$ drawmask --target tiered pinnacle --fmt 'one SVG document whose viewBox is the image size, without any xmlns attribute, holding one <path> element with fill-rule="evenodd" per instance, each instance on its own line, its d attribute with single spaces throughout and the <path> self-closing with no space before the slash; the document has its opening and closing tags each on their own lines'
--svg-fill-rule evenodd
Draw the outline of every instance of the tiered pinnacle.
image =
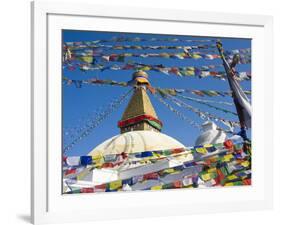
<svg viewBox="0 0 281 225">
<path fill-rule="evenodd" d="M 162 125 L 161 121 L 159 120 L 152 104 L 146 91 L 148 86 L 150 85 L 148 79 L 148 75 L 142 71 L 138 71 L 133 74 L 133 78 L 132 82 L 134 82 L 134 89 L 135 87 L 134 93 L 129 102 L 122 116 L 122 119 L 118 123 L 119 128 L 121 133 L 138 130 L 152 130 L 157 132 L 161 131 Z"/>
</svg>

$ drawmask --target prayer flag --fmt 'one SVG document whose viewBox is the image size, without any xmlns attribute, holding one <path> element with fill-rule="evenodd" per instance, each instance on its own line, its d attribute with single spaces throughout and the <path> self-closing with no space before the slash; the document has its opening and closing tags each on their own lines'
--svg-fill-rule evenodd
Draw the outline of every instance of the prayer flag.
<svg viewBox="0 0 281 225">
<path fill-rule="evenodd" d="M 92 157 L 90 156 L 81 156 L 80 160 L 81 162 L 80 161 L 81 165 L 85 166 L 93 164 L 92 163 Z"/>
<path fill-rule="evenodd" d="M 72 157 L 67 157 L 66 160 L 67 165 L 72 166 L 76 166 L 80 165 L 80 157 L 78 156 L 74 156 Z"/>
</svg>

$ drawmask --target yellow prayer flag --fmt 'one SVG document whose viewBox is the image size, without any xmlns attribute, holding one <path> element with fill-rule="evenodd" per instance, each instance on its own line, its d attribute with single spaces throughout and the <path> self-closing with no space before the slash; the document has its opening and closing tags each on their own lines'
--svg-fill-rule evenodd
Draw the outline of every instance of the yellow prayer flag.
<svg viewBox="0 0 281 225">
<path fill-rule="evenodd" d="M 225 155 L 223 158 L 224 163 L 225 162 L 228 162 L 233 158 L 235 157 L 231 154 L 227 154 L 229 155 Z"/>
<path fill-rule="evenodd" d="M 122 187 L 122 180 L 118 180 L 116 181 L 110 182 L 109 185 L 110 189 L 113 190 L 117 189 L 121 187 Z"/>
<path fill-rule="evenodd" d="M 187 75 L 194 76 L 195 74 L 195 72 L 193 71 L 188 70 L 187 72 L 186 70 Z"/>
<path fill-rule="evenodd" d="M 161 154 L 154 152 L 152 152 L 153 156 L 153 157 L 157 157 L 157 158 L 161 157 Z"/>
<path fill-rule="evenodd" d="M 151 190 L 161 190 L 162 188 L 162 186 L 160 184 L 159 186 L 155 186 L 151 187 Z"/>
<path fill-rule="evenodd" d="M 192 58 L 197 59 L 201 58 L 203 57 L 198 54 L 194 54 L 193 53 Z"/>
<path fill-rule="evenodd" d="M 208 173 L 212 173 L 216 172 L 217 168 L 216 167 L 208 169 Z"/>
<path fill-rule="evenodd" d="M 92 156 L 92 160 L 95 161 L 100 159 L 104 157 L 100 154 L 97 154 Z"/>
<path fill-rule="evenodd" d="M 232 182 L 228 182 L 230 183 L 227 183 L 223 186 L 234 186 L 234 183 Z"/>
<path fill-rule="evenodd" d="M 248 167 L 250 164 L 250 162 L 249 161 L 245 161 L 240 164 L 244 167 Z"/>
<path fill-rule="evenodd" d="M 210 174 L 208 173 L 204 174 L 201 175 L 201 176 L 204 181 L 210 180 L 211 178 Z"/>
<path fill-rule="evenodd" d="M 172 168 L 168 169 L 165 169 L 164 172 L 169 173 L 173 173 L 175 170 Z"/>
<path fill-rule="evenodd" d="M 226 178 L 229 180 L 234 180 L 238 178 L 236 175 L 231 175 Z"/>
<path fill-rule="evenodd" d="M 93 161 L 96 166 L 102 166 L 100 165 L 104 164 L 104 159 L 102 156 L 101 158 L 94 160 Z"/>
<path fill-rule="evenodd" d="M 82 55 L 81 60 L 88 63 L 92 63 L 93 61 L 93 57 L 91 56 L 83 56 Z"/>
<path fill-rule="evenodd" d="M 196 151 L 199 153 L 203 154 L 207 154 L 208 152 L 206 148 L 202 147 L 203 148 L 196 148 Z"/>
<path fill-rule="evenodd" d="M 195 71 L 195 67 L 188 67 L 186 68 L 190 71 Z"/>
<path fill-rule="evenodd" d="M 143 66 L 145 67 L 141 67 L 140 70 L 147 71 L 151 69 L 149 66 Z"/>
</svg>

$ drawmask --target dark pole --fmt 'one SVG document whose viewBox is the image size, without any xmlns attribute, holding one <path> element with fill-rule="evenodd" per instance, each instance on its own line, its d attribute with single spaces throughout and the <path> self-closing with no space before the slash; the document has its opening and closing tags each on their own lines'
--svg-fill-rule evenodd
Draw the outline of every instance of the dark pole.
<svg viewBox="0 0 281 225">
<path fill-rule="evenodd" d="M 241 131 L 238 133 L 245 141 L 247 138 L 246 132 L 245 119 L 240 105 L 238 102 L 233 90 L 232 84 L 229 77 L 231 77 L 235 76 L 235 71 L 234 69 L 236 65 L 239 61 L 239 55 L 234 55 L 233 59 L 230 65 L 225 58 L 223 47 L 222 44 L 220 40 L 219 39 L 216 43 L 217 48 L 220 54 L 221 58 L 223 62 L 224 67 L 227 74 L 227 78 L 230 88 L 232 92 L 232 97 L 235 105 L 239 120 L 240 124 Z"/>
</svg>

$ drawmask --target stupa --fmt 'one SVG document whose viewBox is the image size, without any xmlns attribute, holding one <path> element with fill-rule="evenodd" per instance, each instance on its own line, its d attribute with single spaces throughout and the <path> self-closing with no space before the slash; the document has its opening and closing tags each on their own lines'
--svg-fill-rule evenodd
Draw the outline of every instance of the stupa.
<svg viewBox="0 0 281 225">
<path fill-rule="evenodd" d="M 158 117 L 147 93 L 147 90 L 153 91 L 148 79 L 148 74 L 143 71 L 138 71 L 133 74 L 131 83 L 134 88 L 134 92 L 124 112 L 120 121 L 118 121 L 118 126 L 120 130 L 120 134 L 110 138 L 94 148 L 88 155 L 95 157 L 99 155 L 104 156 L 108 156 L 118 154 L 123 154 L 142 153 L 148 151 L 154 151 L 166 149 L 186 148 L 184 145 L 175 139 L 165 134 L 161 133 L 161 131 L 163 124 Z M 177 165 L 174 161 L 164 160 L 155 164 L 131 168 L 123 168 L 117 170 L 113 168 L 105 168 L 97 170 L 98 169 L 92 171 L 91 176 L 88 176 L 88 180 L 95 184 L 109 182 L 120 179 L 126 179 L 134 176 L 157 171 Z"/>
<path fill-rule="evenodd" d="M 110 138 L 99 145 L 92 150 L 88 155 L 96 155 L 98 154 L 105 155 L 127 153 L 132 153 L 156 150 L 159 150 L 175 148 L 184 148 L 184 145 L 175 139 L 165 134 L 161 133 L 163 123 L 158 117 L 147 93 L 147 90 L 152 88 L 150 85 L 148 78 L 148 74 L 143 71 L 138 71 L 133 74 L 131 83 L 134 87 L 134 92 L 123 114 L 121 120 L 117 123 L 120 130 L 120 134 Z"/>
<path fill-rule="evenodd" d="M 217 125 L 213 122 L 211 121 L 207 121 L 202 124 L 202 132 L 198 137 L 195 142 L 196 147 L 197 146 L 199 145 L 212 144 L 223 143 L 227 138 L 227 136 L 225 132 L 217 129 Z"/>
</svg>

